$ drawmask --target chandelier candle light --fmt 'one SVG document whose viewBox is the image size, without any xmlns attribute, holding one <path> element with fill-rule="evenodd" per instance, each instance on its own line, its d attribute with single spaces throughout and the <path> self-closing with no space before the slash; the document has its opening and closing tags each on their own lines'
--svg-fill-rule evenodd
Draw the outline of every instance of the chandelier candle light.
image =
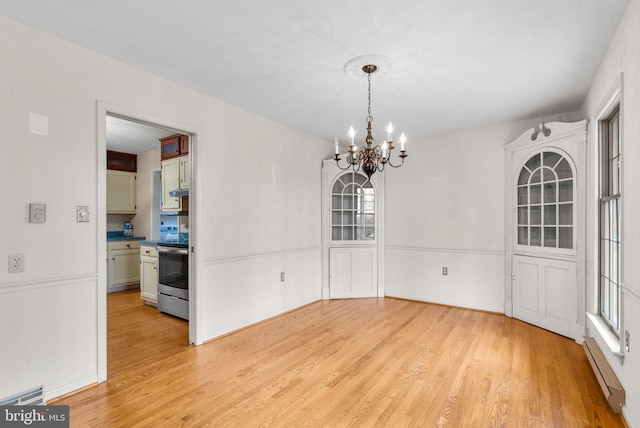
<svg viewBox="0 0 640 428">
<path fill-rule="evenodd" d="M 366 118 L 367 128 L 367 135 L 365 139 L 366 146 L 357 147 L 355 143 L 355 131 L 352 125 L 348 132 L 351 139 L 345 167 L 340 166 L 339 142 L 336 136 L 335 141 L 335 160 L 338 167 L 342 170 L 346 170 L 352 168 L 354 172 L 363 171 L 369 179 L 377 171 L 382 172 L 387 164 L 395 168 L 401 166 L 407 156 L 405 147 L 406 139 L 404 132 L 400 137 L 400 153 L 398 157 L 401 159 L 400 163 L 395 165 L 391 161 L 391 153 L 394 148 L 393 137 L 392 139 L 393 127 L 390 122 L 387 127 L 387 140 L 380 145 L 374 145 L 374 140 L 372 134 L 372 124 L 373 118 L 371 114 L 371 77 L 379 68 L 373 64 L 367 64 L 362 67 L 362 71 L 367 74 L 368 86 L 368 114 Z M 347 63 L 347 67 L 352 62 L 361 58 L 357 58 Z"/>
</svg>

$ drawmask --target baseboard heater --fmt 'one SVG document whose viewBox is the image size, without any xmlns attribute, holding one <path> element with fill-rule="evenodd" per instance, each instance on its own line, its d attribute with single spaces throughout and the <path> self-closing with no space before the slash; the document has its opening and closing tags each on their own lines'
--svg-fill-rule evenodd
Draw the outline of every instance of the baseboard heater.
<svg viewBox="0 0 640 428">
<path fill-rule="evenodd" d="M 44 386 L 39 386 L 29 390 L 7 397 L 0 399 L 0 405 L 4 406 L 13 405 L 46 405 L 44 397 Z"/>
<path fill-rule="evenodd" d="M 614 413 L 620 413 L 625 401 L 625 392 L 622 386 L 598 345 L 593 337 L 586 337 L 583 343 L 584 348 L 588 359 L 595 375 L 607 401 Z"/>
</svg>

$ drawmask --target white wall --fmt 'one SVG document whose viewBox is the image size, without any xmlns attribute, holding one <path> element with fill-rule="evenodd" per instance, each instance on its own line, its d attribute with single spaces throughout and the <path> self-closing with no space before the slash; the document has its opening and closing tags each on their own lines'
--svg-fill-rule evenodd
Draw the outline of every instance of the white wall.
<svg viewBox="0 0 640 428">
<path fill-rule="evenodd" d="M 622 200 L 622 265 L 621 276 L 623 291 L 622 304 L 624 313 L 622 321 L 623 328 L 630 332 L 630 348 L 622 359 L 613 355 L 605 343 L 606 330 L 599 329 L 596 323 L 590 322 L 588 326 L 588 334 L 595 337 L 626 391 L 626 405 L 622 412 L 631 427 L 640 427 L 640 335 L 640 264 L 638 260 L 640 253 L 640 176 L 638 166 L 640 162 L 640 54 L 640 1 L 631 1 L 622 21 L 588 93 L 582 108 L 586 117 L 590 119 L 590 165 L 592 178 L 596 174 L 598 162 L 597 119 L 603 104 L 620 77 L 620 73 L 624 73 L 622 99 L 622 171 L 623 177 Z M 595 180 L 590 183 L 588 219 L 589 229 L 588 247 L 592 249 L 587 255 L 587 308 L 597 314 L 597 262 L 598 237 L 596 224 L 598 188 Z"/>
<path fill-rule="evenodd" d="M 385 240 L 385 295 L 504 313 L 505 286 L 504 282 L 505 268 L 504 170 L 505 166 L 504 146 L 538 123 L 539 118 L 535 118 L 413 139 L 408 147 L 409 156 L 402 168 L 385 172 L 386 217 Z M 578 111 L 544 118 L 548 121 L 573 121 L 579 119 Z M 442 267 L 448 267 L 448 276 L 442 276 Z"/>
<path fill-rule="evenodd" d="M 6 260 L 7 254 L 24 253 L 26 272 L 12 275 L 0 268 L 0 398 L 43 383 L 50 399 L 96 381 L 100 370 L 100 336 L 98 327 L 104 314 L 104 262 L 105 202 L 98 198 L 106 193 L 97 185 L 104 182 L 97 141 L 104 124 L 96 121 L 99 100 L 104 104 L 197 130 L 193 191 L 195 218 L 199 220 L 193 258 L 196 283 L 198 328 L 195 334 L 199 342 L 320 298 L 320 159 L 330 157 L 332 145 L 264 118 L 232 106 L 0 17 L 0 131 L 3 153 L 0 160 L 3 237 L 0 241 L 0 256 Z M 49 136 L 36 135 L 27 132 L 30 111 L 49 116 Z M 47 203 L 47 224 L 27 223 L 27 207 L 30 202 Z M 76 223 L 76 205 L 89 205 L 92 218 L 90 223 Z M 287 271 L 287 281 L 279 283 L 280 271 Z M 247 265 L 259 266 L 259 275 Z"/>
</svg>

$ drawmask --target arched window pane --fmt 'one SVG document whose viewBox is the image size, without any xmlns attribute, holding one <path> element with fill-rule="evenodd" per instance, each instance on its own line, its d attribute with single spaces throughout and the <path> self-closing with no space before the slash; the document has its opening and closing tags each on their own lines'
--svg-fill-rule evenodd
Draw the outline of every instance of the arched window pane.
<svg viewBox="0 0 640 428">
<path fill-rule="evenodd" d="M 557 179 L 555 174 L 552 170 L 548 168 L 544 168 L 543 171 L 543 181 L 546 182 L 555 182 Z"/>
<path fill-rule="evenodd" d="M 530 179 L 530 182 L 533 183 L 539 183 L 541 180 L 541 172 L 539 169 L 534 171 Z"/>
<path fill-rule="evenodd" d="M 531 171 L 534 171 L 539 168 L 540 164 L 540 154 L 538 154 L 536 155 L 529 159 L 525 166 Z"/>
<path fill-rule="evenodd" d="M 547 167 L 554 168 L 562 157 L 560 154 L 553 152 L 545 152 L 544 154 L 544 158 L 543 165 Z"/>
<path fill-rule="evenodd" d="M 572 178 L 572 173 L 571 168 L 567 160 L 566 159 L 562 159 L 562 160 L 555 169 L 556 173 L 557 174 L 559 179 Z"/>
<path fill-rule="evenodd" d="M 569 249 L 573 248 L 573 205 L 574 187 L 573 173 L 570 163 L 557 152 L 542 152 L 531 157 L 525 164 L 520 172 L 516 189 L 517 195 L 517 241 L 519 245 L 540 247 Z"/>
<path fill-rule="evenodd" d="M 332 189 L 331 202 L 331 214 L 332 228 L 331 239 L 335 241 L 356 240 L 375 240 L 375 192 L 372 184 L 365 176 L 351 172 L 347 172 L 337 179 Z"/>
</svg>

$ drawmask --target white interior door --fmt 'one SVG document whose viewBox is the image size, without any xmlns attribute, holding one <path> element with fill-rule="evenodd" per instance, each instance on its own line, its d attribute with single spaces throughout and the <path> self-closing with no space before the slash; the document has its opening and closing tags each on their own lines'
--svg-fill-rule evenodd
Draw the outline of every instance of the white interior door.
<svg viewBox="0 0 640 428">
<path fill-rule="evenodd" d="M 335 248 L 330 248 L 329 260 L 330 270 L 329 276 L 330 288 L 330 298 L 350 298 L 373 297 L 377 297 L 376 251 L 376 247 L 362 247 L 354 248 L 339 247 Z"/>
<path fill-rule="evenodd" d="M 527 131 L 506 147 L 506 196 L 507 276 L 505 313 L 521 320 L 579 341 L 584 330 L 584 284 L 584 264 L 584 229 L 585 217 L 584 200 L 585 182 L 584 177 L 586 149 L 586 121 L 572 123 L 551 123 L 546 125 L 547 133 L 533 130 Z"/>
</svg>

